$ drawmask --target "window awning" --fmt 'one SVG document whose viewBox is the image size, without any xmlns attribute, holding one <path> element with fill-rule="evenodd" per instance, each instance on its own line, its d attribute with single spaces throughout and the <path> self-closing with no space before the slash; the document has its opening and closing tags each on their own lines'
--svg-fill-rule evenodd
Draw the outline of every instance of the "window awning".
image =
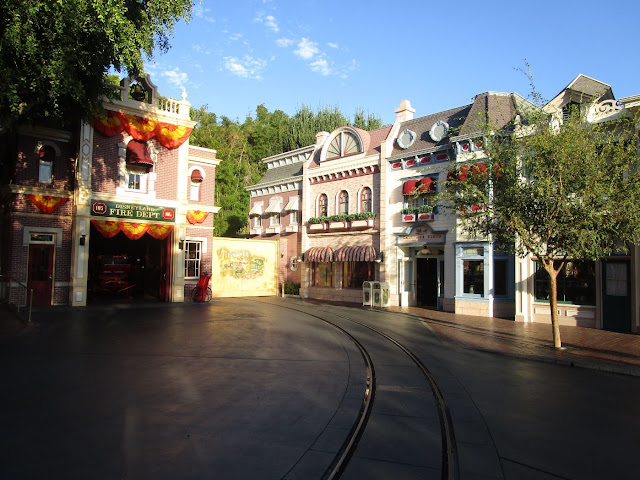
<svg viewBox="0 0 640 480">
<path fill-rule="evenodd" d="M 298 196 L 292 196 L 294 197 L 290 197 L 290 198 L 286 205 L 284 209 L 286 211 L 299 211 L 299 200 Z"/>
<path fill-rule="evenodd" d="M 194 169 L 191 175 L 191 181 L 194 182 L 201 182 L 203 181 L 203 177 L 201 171 L 198 169 Z"/>
<path fill-rule="evenodd" d="M 373 246 L 347 246 L 337 249 L 334 255 L 334 261 L 339 262 L 359 261 L 362 262 L 372 262 L 376 260 L 376 253 Z"/>
<path fill-rule="evenodd" d="M 427 176 L 428 177 L 424 177 L 418 182 L 419 190 L 419 191 L 423 193 L 426 192 L 434 192 L 435 190 L 435 182 L 432 178 Z"/>
<path fill-rule="evenodd" d="M 410 195 L 414 192 L 419 180 L 409 180 L 404 182 L 403 185 L 402 194 L 405 195 Z"/>
<path fill-rule="evenodd" d="M 265 211 L 266 214 L 277 214 L 281 213 L 282 209 L 282 199 L 278 197 L 279 198 L 272 198 L 270 201 L 268 206 Z"/>
<path fill-rule="evenodd" d="M 261 202 L 259 203 L 254 203 L 254 204 L 249 213 L 249 216 L 261 216 L 262 214 L 262 204 Z"/>
<path fill-rule="evenodd" d="M 150 155 L 146 142 L 140 141 L 135 139 L 130 141 L 127 145 L 126 156 L 126 163 L 136 165 L 141 165 L 150 167 L 154 165 L 154 163 Z"/>
<path fill-rule="evenodd" d="M 329 262 L 333 261 L 333 256 L 334 252 L 331 247 L 311 247 L 304 255 L 304 260 L 307 262 Z"/>
</svg>

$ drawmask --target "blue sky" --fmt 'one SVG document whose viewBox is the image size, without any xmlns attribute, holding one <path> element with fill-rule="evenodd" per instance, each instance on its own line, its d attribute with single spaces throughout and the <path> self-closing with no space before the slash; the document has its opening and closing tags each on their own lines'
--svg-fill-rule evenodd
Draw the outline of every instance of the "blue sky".
<svg viewBox="0 0 640 480">
<path fill-rule="evenodd" d="M 192 21 L 176 25 L 169 53 L 158 53 L 145 67 L 162 95 L 179 99 L 183 86 L 193 107 L 208 105 L 208 111 L 242 121 L 261 103 L 270 111 L 279 109 L 292 116 L 302 104 L 314 108 L 336 106 L 351 118 L 358 107 L 381 118 L 386 125 L 392 123 L 401 100 L 408 98 L 419 116 L 467 104 L 476 94 L 488 91 L 517 92 L 526 97 L 530 92 L 528 78 L 517 68 L 524 68 L 524 58 L 530 63 L 537 91 L 550 100 L 580 72 L 611 85 L 617 98 L 640 94 L 640 64 L 637 51 L 640 45 L 640 2 L 636 0 L 591 1 L 541 0 L 528 2 L 494 0 L 443 2 L 408 0 L 401 2 L 286 0 L 241 0 L 231 1 L 195 0 Z"/>
</svg>

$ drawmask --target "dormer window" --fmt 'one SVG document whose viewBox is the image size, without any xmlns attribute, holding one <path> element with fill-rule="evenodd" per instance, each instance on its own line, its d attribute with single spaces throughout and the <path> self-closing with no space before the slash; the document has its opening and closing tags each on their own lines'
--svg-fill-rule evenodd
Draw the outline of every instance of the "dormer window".
<svg viewBox="0 0 640 480">
<path fill-rule="evenodd" d="M 55 158 L 55 150 L 51 146 L 45 145 L 40 148 L 39 153 L 39 183 L 47 183 L 49 184 L 53 182 L 53 166 Z"/>
<path fill-rule="evenodd" d="M 356 154 L 363 151 L 360 139 L 353 132 L 345 131 L 340 133 L 333 139 L 328 148 L 326 158 L 329 159 L 338 158 Z"/>
</svg>

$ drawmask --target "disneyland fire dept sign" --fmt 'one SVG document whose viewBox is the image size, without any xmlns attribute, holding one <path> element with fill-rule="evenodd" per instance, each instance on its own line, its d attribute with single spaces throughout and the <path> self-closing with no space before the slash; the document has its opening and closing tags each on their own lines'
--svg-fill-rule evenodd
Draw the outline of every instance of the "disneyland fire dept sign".
<svg viewBox="0 0 640 480">
<path fill-rule="evenodd" d="M 122 218 L 133 220 L 145 220 L 171 222 L 175 222 L 175 208 L 164 207 L 152 205 L 143 205 L 97 200 L 92 200 L 91 207 L 91 215 L 96 216 Z"/>
</svg>

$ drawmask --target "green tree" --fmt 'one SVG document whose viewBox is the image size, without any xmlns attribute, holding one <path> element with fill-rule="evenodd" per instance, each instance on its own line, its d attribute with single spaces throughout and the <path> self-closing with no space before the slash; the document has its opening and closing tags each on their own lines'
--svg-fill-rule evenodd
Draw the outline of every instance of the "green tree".
<svg viewBox="0 0 640 480">
<path fill-rule="evenodd" d="M 457 213 L 459 229 L 473 237 L 490 238 L 522 257 L 531 255 L 548 274 L 550 310 L 555 348 L 561 348 L 561 342 L 557 311 L 557 276 L 569 259 L 597 259 L 616 252 L 626 251 L 640 240 L 640 214 L 637 206 L 640 199 L 640 165 L 634 119 L 629 115 L 608 122 L 588 123 L 579 109 L 575 109 L 564 121 L 537 108 L 524 113 L 509 129 L 494 134 L 489 123 L 485 132 L 485 157 L 475 157 L 449 175 L 444 202 Z"/>
<path fill-rule="evenodd" d="M 189 19 L 192 6 L 191 0 L 6 0 L 0 3 L 0 83 L 4 86 L 0 95 L 0 134 L 10 131 L 18 124 L 37 123 L 63 123 L 89 117 L 92 109 L 99 109 L 104 96 L 113 95 L 113 90 L 106 85 L 104 80 L 110 69 L 137 76 L 143 69 L 143 56 L 150 58 L 154 50 L 166 51 L 169 47 L 168 41 L 174 25 L 181 18 Z"/>
</svg>

